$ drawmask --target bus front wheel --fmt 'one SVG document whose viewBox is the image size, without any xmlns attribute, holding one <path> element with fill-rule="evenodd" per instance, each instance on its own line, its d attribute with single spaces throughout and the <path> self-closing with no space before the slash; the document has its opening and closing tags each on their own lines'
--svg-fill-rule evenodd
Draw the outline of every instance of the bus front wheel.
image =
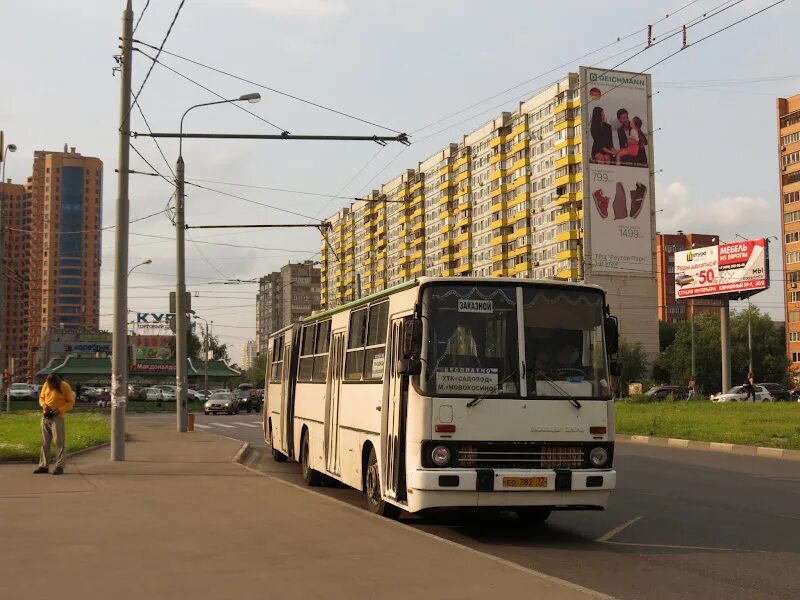
<svg viewBox="0 0 800 600">
<path fill-rule="evenodd" d="M 310 447 L 308 430 L 304 430 L 302 435 L 301 448 L 301 457 L 302 477 L 307 486 L 319 486 L 322 482 L 322 475 L 317 471 L 310 467 Z"/>
<path fill-rule="evenodd" d="M 269 432 L 269 443 L 273 459 L 276 462 L 284 462 L 287 460 L 287 456 L 279 451 L 274 447 L 272 433 L 272 429 L 270 425 Z"/>
<path fill-rule="evenodd" d="M 394 505 L 387 503 L 382 497 L 378 463 L 376 453 L 374 447 L 371 447 L 366 470 L 366 479 L 365 484 L 367 500 L 367 507 L 370 512 L 391 519 L 397 519 L 400 515 L 401 509 Z"/>
</svg>

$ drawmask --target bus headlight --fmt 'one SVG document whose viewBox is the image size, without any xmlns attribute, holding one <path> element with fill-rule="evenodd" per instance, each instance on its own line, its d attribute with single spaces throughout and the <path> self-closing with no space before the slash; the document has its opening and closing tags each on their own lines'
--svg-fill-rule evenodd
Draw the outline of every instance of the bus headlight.
<svg viewBox="0 0 800 600">
<path fill-rule="evenodd" d="M 438 466 L 443 466 L 447 465 L 450 461 L 451 454 L 449 449 L 444 446 L 435 446 L 431 452 L 431 458 L 434 463 Z"/>
<path fill-rule="evenodd" d="M 589 459 L 592 466 L 596 468 L 600 468 L 606 465 L 609 457 L 608 452 L 605 448 L 601 447 L 595 447 L 589 454 Z"/>
</svg>

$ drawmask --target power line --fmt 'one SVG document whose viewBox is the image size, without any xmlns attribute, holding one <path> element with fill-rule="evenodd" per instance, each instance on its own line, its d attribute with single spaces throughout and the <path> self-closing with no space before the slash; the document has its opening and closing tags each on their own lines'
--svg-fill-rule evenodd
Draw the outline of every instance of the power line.
<svg viewBox="0 0 800 600">
<path fill-rule="evenodd" d="M 175 174 L 170 163 L 166 157 L 156 137 L 152 137 L 161 156 L 174 178 Z M 152 130 L 146 117 L 140 104 L 138 100 L 134 99 L 133 103 L 134 103 L 138 110 L 144 122 L 148 132 L 152 134 Z"/>
<path fill-rule="evenodd" d="M 301 250 L 299 249 L 272 248 L 268 248 L 257 246 L 249 246 L 220 242 L 211 242 L 203 240 L 195 240 L 195 243 L 227 247 L 262 250 L 269 251 L 280 251 L 290 253 L 315 254 L 320 251 Z M 141 237 L 174 241 L 174 237 L 163 236 L 153 234 L 133 233 L 133 232 L 129 235 Z"/>
<path fill-rule="evenodd" d="M 136 30 L 137 30 L 140 23 L 149 6 L 150 2 L 150 0 L 146 0 L 146 3 L 135 24 L 132 33 L 135 34 Z"/>
<path fill-rule="evenodd" d="M 139 49 L 134 49 L 155 63 L 157 63 L 168 70 L 210 93 L 222 100 L 226 99 L 224 96 L 172 68 L 162 62 L 157 60 L 146 53 Z M 271 126 L 282 133 L 289 133 L 284 128 L 280 127 L 257 114 L 236 103 L 231 103 L 234 107 L 251 115 Z"/>
<path fill-rule="evenodd" d="M 187 180 L 185 183 L 194 187 L 213 192 L 249 203 L 261 206 L 308 219 L 311 220 L 319 220 L 314 217 L 294 211 L 254 200 L 241 196 L 195 183 L 191 183 Z"/>
<path fill-rule="evenodd" d="M 374 122 L 318 103 L 265 85 L 245 78 L 226 71 L 200 62 L 175 53 L 164 50 L 163 53 L 218 73 L 258 87 L 263 89 L 330 112 L 367 124 L 399 134 L 404 132 Z M 134 39 L 133 42 L 154 49 L 158 48 L 143 41 Z M 163 51 L 159 50 L 159 54 Z"/>
<path fill-rule="evenodd" d="M 360 175 L 383 150 L 385 146 L 381 146 L 371 158 L 367 160 L 365 164 L 347 181 L 335 195 L 331 197 L 323 207 L 315 213 L 315 219 L 330 205 L 333 200 L 339 198 L 341 193 L 346 189 L 348 185 Z"/>
</svg>

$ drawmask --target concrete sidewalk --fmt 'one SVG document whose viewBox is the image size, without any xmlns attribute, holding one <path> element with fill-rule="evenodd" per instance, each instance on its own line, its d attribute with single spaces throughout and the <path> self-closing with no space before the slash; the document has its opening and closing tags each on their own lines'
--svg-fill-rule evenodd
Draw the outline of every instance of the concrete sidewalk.
<svg viewBox="0 0 800 600">
<path fill-rule="evenodd" d="M 608 597 L 434 538 L 251 471 L 232 462 L 242 443 L 200 432 L 178 435 L 171 424 L 128 418 L 128 428 L 134 439 L 127 444 L 127 462 L 110 463 L 108 447 L 68 459 L 65 476 L 31 475 L 32 465 L 0 465 L 0 584 L 4 598 L 46 599 L 127 598 L 411 598 L 538 598 L 552 600 Z"/>
</svg>

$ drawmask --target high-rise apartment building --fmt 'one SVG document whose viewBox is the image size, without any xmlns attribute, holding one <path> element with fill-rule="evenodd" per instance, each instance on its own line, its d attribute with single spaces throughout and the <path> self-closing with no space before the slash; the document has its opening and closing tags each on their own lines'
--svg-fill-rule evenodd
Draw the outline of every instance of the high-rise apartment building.
<svg viewBox="0 0 800 600">
<path fill-rule="evenodd" d="M 248 370 L 252 368 L 256 355 L 256 344 L 254 340 L 248 340 L 243 343 L 241 350 L 241 370 Z"/>
<path fill-rule="evenodd" d="M 279 272 L 274 272 L 261 278 L 259 284 L 259 292 L 257 296 L 256 353 L 266 356 L 267 339 L 271 332 L 282 328 L 320 309 L 320 270 L 312 260 L 301 263 L 290 263 L 283 266 Z"/>
<path fill-rule="evenodd" d="M 101 253 L 102 188 L 102 162 L 99 158 L 85 157 L 66 145 L 63 152 L 38 151 L 34 153 L 33 172 L 26 185 L 24 197 L 17 188 L 16 197 L 9 210 L 10 219 L 15 225 L 8 232 L 8 262 L 12 271 L 7 322 L 8 356 L 15 359 L 17 378 L 31 380 L 38 366 L 34 360 L 43 332 L 51 328 L 63 327 L 96 330 L 99 326 L 99 284 Z"/>
<path fill-rule="evenodd" d="M 717 298 L 707 297 L 702 297 L 690 299 L 675 299 L 675 252 L 710 246 L 715 246 L 719 244 L 719 237 L 714 235 L 678 232 L 674 234 L 666 234 L 656 233 L 656 259 L 658 290 L 658 313 L 660 321 L 675 323 L 687 320 L 691 316 L 706 312 L 718 315 L 721 302 Z"/>
<path fill-rule="evenodd" d="M 493 276 L 584 281 L 605 287 L 612 310 L 620 319 L 623 337 L 641 342 L 652 358 L 658 353 L 657 304 L 655 257 L 650 79 L 647 75 L 583 68 L 580 74 L 572 72 L 530 99 L 520 103 L 516 111 L 504 113 L 427 158 L 329 218 L 321 244 L 323 310 L 421 276 Z"/>
<path fill-rule="evenodd" d="M 20 339 L 26 335 L 15 316 L 23 310 L 28 288 L 26 259 L 29 251 L 29 243 L 23 231 L 26 227 L 25 212 L 26 202 L 26 189 L 25 185 L 13 184 L 10 179 L 5 182 L 0 182 L 0 364 L 0 370 L 10 368 L 9 358 L 18 356 L 22 345 Z"/>
<path fill-rule="evenodd" d="M 782 202 L 782 243 L 783 253 L 785 306 L 786 316 L 786 346 L 787 356 L 791 362 L 793 370 L 800 370 L 800 94 L 787 98 L 778 98 L 777 105 L 779 160 L 779 177 Z"/>
</svg>

